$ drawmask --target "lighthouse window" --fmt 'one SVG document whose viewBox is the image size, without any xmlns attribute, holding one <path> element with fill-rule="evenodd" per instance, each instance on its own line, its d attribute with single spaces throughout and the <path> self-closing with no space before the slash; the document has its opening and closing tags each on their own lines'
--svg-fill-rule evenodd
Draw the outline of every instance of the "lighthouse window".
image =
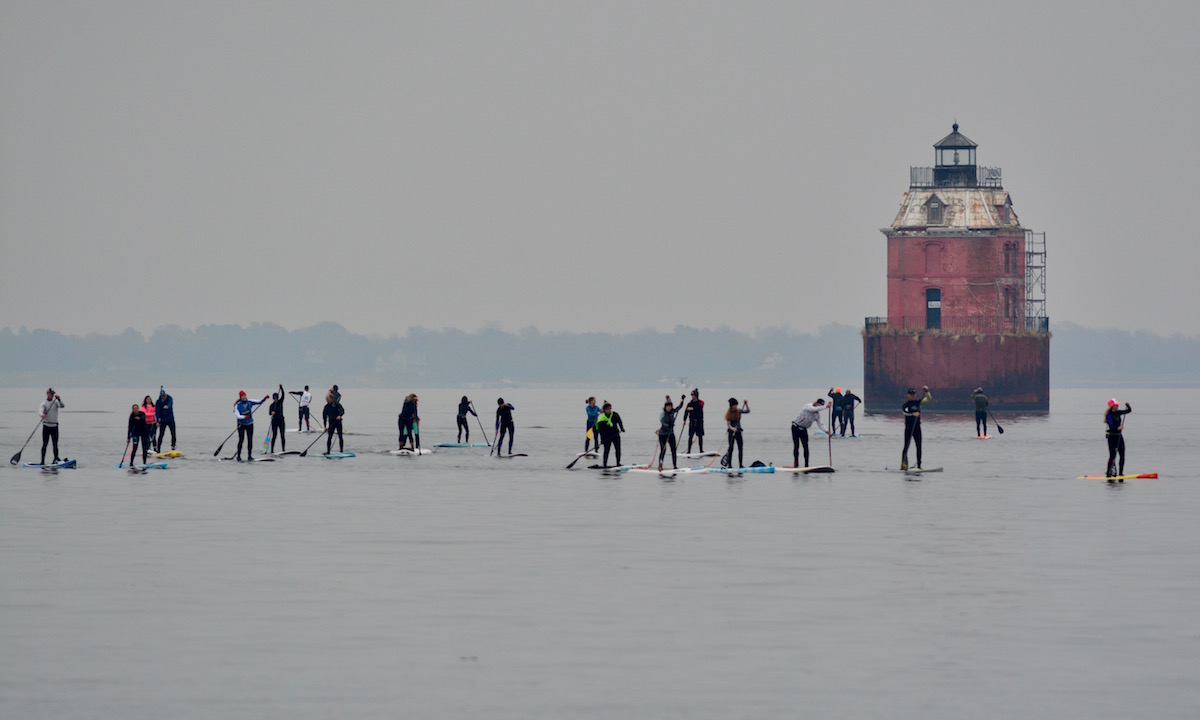
<svg viewBox="0 0 1200 720">
<path fill-rule="evenodd" d="M 943 221 L 943 209 L 941 204 L 935 200 L 929 202 L 928 207 L 928 224 L 941 224 Z"/>
</svg>

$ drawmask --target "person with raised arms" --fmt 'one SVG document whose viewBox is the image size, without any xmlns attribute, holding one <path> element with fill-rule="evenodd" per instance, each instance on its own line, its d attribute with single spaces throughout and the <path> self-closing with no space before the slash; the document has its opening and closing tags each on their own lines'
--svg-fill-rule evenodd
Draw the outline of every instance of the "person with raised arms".
<svg viewBox="0 0 1200 720">
<path fill-rule="evenodd" d="M 1126 401 L 1124 410 L 1120 410 L 1120 403 L 1114 398 L 1110 398 L 1107 403 L 1107 407 L 1104 418 L 1106 429 L 1106 438 L 1109 452 L 1106 470 L 1106 476 L 1110 478 L 1124 475 L 1125 451 L 1125 444 L 1123 436 L 1123 416 L 1132 412 L 1130 404 Z M 1115 463 L 1119 453 L 1119 466 Z"/>
<path fill-rule="evenodd" d="M 743 434 L 741 422 L 742 415 L 751 413 L 747 399 L 739 410 L 737 398 L 731 397 L 728 402 L 730 407 L 725 414 L 727 437 L 729 447 L 722 463 L 722 467 L 732 467 L 733 453 L 735 443 L 738 451 L 738 467 L 743 469 Z"/>
<path fill-rule="evenodd" d="M 842 417 L 843 417 L 840 436 L 844 437 L 847 425 L 850 427 L 851 437 L 856 437 L 856 433 L 854 417 L 854 412 L 857 405 L 862 403 L 862 399 L 856 395 L 848 388 L 847 388 L 843 395 Z"/>
<path fill-rule="evenodd" d="M 474 410 L 468 397 L 464 395 L 461 399 L 457 412 L 456 420 L 458 433 L 456 442 L 461 443 L 465 442 L 470 443 L 469 436 L 470 432 L 469 425 L 466 419 L 468 414 L 472 415 L 478 418 L 477 414 Z"/>
<path fill-rule="evenodd" d="M 148 454 L 151 447 L 150 430 L 143 407 L 134 404 L 127 425 L 127 440 L 132 446 L 129 456 L 131 467 L 141 442 L 143 465 L 148 463 Z"/>
<path fill-rule="evenodd" d="M 311 406 L 312 396 L 308 385 L 305 385 L 303 391 L 289 391 L 289 394 L 296 396 L 299 404 L 299 417 L 297 433 L 306 429 L 311 431 Z"/>
<path fill-rule="evenodd" d="M 51 387 L 46 390 L 46 400 L 40 405 L 39 412 L 42 419 L 42 431 L 41 464 L 45 466 L 45 457 L 48 444 L 53 444 L 53 458 L 52 462 L 56 463 L 60 461 L 58 444 L 59 434 L 58 411 L 65 406 L 61 398 Z"/>
<path fill-rule="evenodd" d="M 339 452 L 344 452 L 343 423 L 344 409 L 340 402 L 340 395 L 335 396 L 332 390 L 326 395 L 326 404 L 323 409 L 322 419 L 326 429 L 327 439 L 326 456 L 331 453 L 332 440 L 336 431 L 339 443 Z"/>
<path fill-rule="evenodd" d="M 165 388 L 160 385 L 160 394 L 155 404 L 155 413 L 157 421 L 157 438 L 156 445 L 161 453 L 167 429 L 170 428 L 171 438 L 170 448 L 173 452 L 176 448 L 176 428 L 173 410 L 173 397 L 165 392 Z"/>
<path fill-rule="evenodd" d="M 668 394 L 665 400 L 659 420 L 661 425 L 657 433 L 658 438 L 659 454 L 658 470 L 662 472 L 665 455 L 668 444 L 671 451 L 673 469 L 678 469 L 677 462 L 677 445 L 674 433 L 674 424 L 677 412 Z"/>
<path fill-rule="evenodd" d="M 691 399 L 685 407 L 683 421 L 687 423 L 688 433 L 688 443 L 686 453 L 691 453 L 694 439 L 698 441 L 698 450 L 703 454 L 704 420 L 704 401 L 700 399 L 698 388 L 694 388 L 691 392 Z"/>
<path fill-rule="evenodd" d="M 922 438 L 920 422 L 922 406 L 932 400 L 928 386 L 923 386 L 923 396 L 919 401 L 916 397 L 916 390 L 910 387 L 907 392 L 908 398 L 901 408 L 905 423 L 905 435 L 901 466 L 902 471 L 908 470 L 908 450 L 911 442 L 915 444 L 917 469 L 921 469 L 922 457 Z"/>
<path fill-rule="evenodd" d="M 154 429 L 156 428 L 156 405 L 150 395 L 146 395 L 141 406 L 142 410 L 145 415 L 145 423 L 149 431 L 149 436 L 154 452 L 159 452 L 155 440 L 156 434 Z"/>
<path fill-rule="evenodd" d="M 246 444 L 248 462 L 252 460 L 254 442 L 253 438 L 254 430 L 252 413 L 255 407 L 262 404 L 268 400 L 269 396 L 265 395 L 260 401 L 249 400 L 245 391 L 241 390 L 239 394 L 239 398 L 235 406 L 235 415 L 237 419 L 238 443 L 235 458 L 241 462 L 241 453 L 244 440 Z"/>
<path fill-rule="evenodd" d="M 512 416 L 512 413 L 515 408 L 512 404 L 505 402 L 503 398 L 498 398 L 496 416 L 496 452 L 498 456 L 502 445 L 506 432 L 508 436 L 508 454 L 512 456 L 512 448 L 515 435 L 515 427 Z"/>
<path fill-rule="evenodd" d="M 603 452 L 602 465 L 607 466 L 610 451 L 615 445 L 615 464 L 619 466 L 621 462 L 621 448 L 620 433 L 625 432 L 622 420 L 619 414 L 613 410 L 611 404 L 606 401 L 602 404 L 601 412 L 596 419 L 596 431 L 603 444 Z"/>
<path fill-rule="evenodd" d="M 601 408 L 597 404 L 596 398 L 593 395 L 586 399 L 585 408 L 586 414 L 585 439 L 584 452 L 587 452 L 591 443 L 594 450 L 599 450 L 600 441 L 599 434 L 595 427 L 596 422 L 601 412 Z"/>
<path fill-rule="evenodd" d="M 843 402 L 844 398 L 840 387 L 836 388 L 830 388 L 827 396 L 832 399 L 831 407 L 832 413 L 830 427 L 827 434 L 831 435 L 837 431 L 839 422 L 843 423 L 843 430 L 844 430 L 843 407 Z"/>
<path fill-rule="evenodd" d="M 977 434 L 978 438 L 988 437 L 987 424 L 988 399 L 984 393 L 982 387 L 977 387 L 973 392 L 971 396 L 974 403 L 975 411 L 975 419 Z"/>
<path fill-rule="evenodd" d="M 793 467 L 809 467 L 810 452 L 809 447 L 808 429 L 815 422 L 818 428 L 832 436 L 832 427 L 826 429 L 821 422 L 820 414 L 824 409 L 826 404 L 824 398 L 818 398 L 814 402 L 804 405 L 801 411 L 793 420 L 791 424 L 791 433 L 793 441 Z M 799 452 L 802 445 L 803 450 L 804 466 L 799 466 Z"/>
<path fill-rule="evenodd" d="M 286 393 L 282 384 L 279 384 L 279 391 L 271 396 L 273 401 L 268 409 L 270 417 L 270 451 L 273 455 L 276 441 L 280 440 L 281 452 L 286 452 L 286 428 L 284 416 L 284 408 Z"/>
<path fill-rule="evenodd" d="M 398 417 L 399 443 L 399 449 L 404 449 L 411 440 L 414 450 L 416 447 L 415 424 L 419 422 L 418 411 L 418 398 L 416 394 L 409 394 L 404 400 L 401 411 Z"/>
</svg>

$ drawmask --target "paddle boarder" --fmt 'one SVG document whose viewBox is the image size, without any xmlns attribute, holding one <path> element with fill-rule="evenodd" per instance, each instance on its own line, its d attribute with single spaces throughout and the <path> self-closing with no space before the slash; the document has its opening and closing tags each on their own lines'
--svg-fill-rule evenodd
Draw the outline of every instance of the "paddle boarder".
<svg viewBox="0 0 1200 720">
<path fill-rule="evenodd" d="M 977 387 L 973 392 L 971 397 L 974 402 L 975 410 L 975 420 L 978 438 L 988 437 L 987 420 L 988 399 L 984 393 L 982 387 Z"/>
<path fill-rule="evenodd" d="M 252 460 L 254 442 L 253 438 L 254 430 L 252 413 L 255 407 L 267 401 L 270 397 L 265 395 L 260 401 L 249 400 L 245 391 L 241 390 L 239 394 L 239 398 L 235 406 L 235 415 L 237 419 L 238 444 L 235 456 L 237 460 L 241 462 L 241 453 L 244 440 L 246 444 L 248 462 Z"/>
<path fill-rule="evenodd" d="M 311 433 L 311 413 L 310 408 L 312 396 L 308 385 L 305 385 L 303 391 L 290 391 L 289 394 L 296 396 L 299 404 L 299 419 L 297 433 L 307 428 Z"/>
<path fill-rule="evenodd" d="M 326 395 L 326 404 L 323 409 L 322 418 L 327 434 L 327 442 L 326 455 L 330 454 L 333 437 L 336 431 L 339 443 L 339 452 L 344 452 L 344 444 L 342 420 L 344 413 L 344 409 L 340 402 L 340 395 L 335 396 L 332 390 Z"/>
<path fill-rule="evenodd" d="M 46 399 L 40 406 L 39 410 L 42 421 L 41 465 L 45 466 L 45 457 L 48 444 L 53 444 L 53 463 L 60 462 L 58 445 L 59 433 L 58 413 L 59 409 L 64 407 L 62 399 L 51 387 L 46 390 Z"/>
<path fill-rule="evenodd" d="M 820 415 L 826 405 L 824 398 L 819 398 L 814 401 L 803 406 L 802 410 L 793 420 L 791 424 L 791 431 L 793 442 L 793 467 L 799 467 L 799 452 L 802 445 L 805 468 L 809 466 L 809 446 L 808 429 L 815 422 L 820 430 L 825 431 L 828 435 L 832 435 L 832 427 L 826 429 L 821 421 Z"/>
<path fill-rule="evenodd" d="M 1123 436 L 1123 416 L 1131 413 L 1131 405 L 1126 401 L 1124 410 L 1120 410 L 1120 403 L 1114 398 L 1110 398 L 1107 403 L 1107 407 L 1104 419 L 1106 428 L 1106 436 L 1109 454 L 1106 470 L 1106 477 L 1113 478 L 1124 474 L 1125 450 L 1125 444 Z M 1116 460 L 1119 453 L 1119 465 L 1116 465 Z"/>
<path fill-rule="evenodd" d="M 743 441 L 741 421 L 742 416 L 751 412 L 746 399 L 739 410 L 737 398 L 730 397 L 728 401 L 729 407 L 724 417 L 727 425 L 728 450 L 722 462 L 722 467 L 732 467 L 733 451 L 736 442 L 738 452 L 738 467 L 743 469 Z"/>
<path fill-rule="evenodd" d="M 512 411 L 516 408 L 512 404 L 506 403 L 503 398 L 498 398 L 498 406 L 496 414 L 496 452 L 500 455 L 500 448 L 503 443 L 506 431 L 508 435 L 508 454 L 512 456 L 512 447 L 515 434 L 515 426 L 512 417 Z"/>
<path fill-rule="evenodd" d="M 856 395 L 848 388 L 847 388 L 843 395 L 843 419 L 840 436 L 844 437 L 846 433 L 846 426 L 849 425 L 851 437 L 856 437 L 856 432 L 854 418 L 854 412 L 857 405 L 862 403 L 862 399 Z"/>
<path fill-rule="evenodd" d="M 699 452 L 703 453 L 704 421 L 704 401 L 700 399 L 698 388 L 694 388 L 691 392 L 691 398 L 684 410 L 684 420 L 687 424 L 688 430 L 688 437 L 687 454 L 692 452 L 693 439 L 697 439 Z"/>
<path fill-rule="evenodd" d="M 596 430 L 603 444 L 603 450 L 602 465 L 607 466 L 610 448 L 615 447 L 615 462 L 618 467 L 621 463 L 621 448 L 620 433 L 625 432 L 622 420 L 619 414 L 613 410 L 611 404 L 606 401 L 602 404 L 601 412 L 596 419 Z"/>
<path fill-rule="evenodd" d="M 463 395 L 459 405 L 456 418 L 458 431 L 458 443 L 470 443 L 469 437 L 470 431 L 466 418 L 468 414 L 478 417 L 472 406 L 467 396 Z"/>
<path fill-rule="evenodd" d="M 827 394 L 832 400 L 831 406 L 832 410 L 831 424 L 828 432 L 831 436 L 837 429 L 840 422 L 842 425 L 842 430 L 844 435 L 844 429 L 843 406 L 844 398 L 841 387 L 831 388 Z"/>
<path fill-rule="evenodd" d="M 176 428 L 173 410 L 173 397 L 165 392 L 164 387 L 160 386 L 160 394 L 155 404 L 155 413 L 157 421 L 158 430 L 156 446 L 161 450 L 167 429 L 170 428 L 171 440 L 170 448 L 173 452 L 176 448 Z"/>
<path fill-rule="evenodd" d="M 414 450 L 416 446 L 415 430 L 414 426 L 419 420 L 417 413 L 418 398 L 416 394 L 410 393 L 405 399 L 398 417 L 399 439 L 399 449 L 404 449 L 411 440 Z"/>
<path fill-rule="evenodd" d="M 281 452 L 286 452 L 286 431 L 284 415 L 284 408 L 286 393 L 281 383 L 278 392 L 272 394 L 272 402 L 268 410 L 270 417 L 270 451 L 273 455 L 276 440 L 280 440 Z"/>
<path fill-rule="evenodd" d="M 922 457 L 922 438 L 920 424 L 921 407 L 932 399 L 928 386 L 923 386 L 923 396 L 919 401 L 916 397 L 916 390 L 910 387 L 907 392 L 908 398 L 902 405 L 902 412 L 905 422 L 905 433 L 904 446 L 902 454 L 901 470 L 908 470 L 908 451 L 910 442 L 915 442 L 917 469 L 921 469 Z"/>
<path fill-rule="evenodd" d="M 662 471 L 665 454 L 668 444 L 671 451 L 673 469 L 677 469 L 677 445 L 674 433 L 674 424 L 677 412 L 669 396 L 665 400 L 660 417 L 660 427 L 657 433 L 658 437 L 659 454 L 658 471 Z"/>
<path fill-rule="evenodd" d="M 132 466 L 140 441 L 142 449 L 143 465 L 147 464 L 149 451 L 151 446 L 150 431 L 145 413 L 142 406 L 134 404 L 127 425 L 127 440 L 131 443 L 130 462 Z"/>
<path fill-rule="evenodd" d="M 600 441 L 599 434 L 596 430 L 595 426 L 601 411 L 594 396 L 590 396 L 586 401 L 585 405 L 586 417 L 586 427 L 584 451 L 586 453 L 589 448 L 589 444 L 592 444 L 594 450 L 599 450 Z"/>
<path fill-rule="evenodd" d="M 151 443 L 155 452 L 159 451 L 154 441 L 156 424 L 155 411 L 156 406 L 150 395 L 145 395 L 141 408 L 145 415 L 145 423 L 148 429 Z"/>
</svg>

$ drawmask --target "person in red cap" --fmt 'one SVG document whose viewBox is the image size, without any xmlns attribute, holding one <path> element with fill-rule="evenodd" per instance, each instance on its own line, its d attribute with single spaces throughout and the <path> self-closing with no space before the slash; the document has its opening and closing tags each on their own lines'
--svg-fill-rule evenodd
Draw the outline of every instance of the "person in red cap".
<svg viewBox="0 0 1200 720">
<path fill-rule="evenodd" d="M 247 459 L 252 461 L 253 443 L 253 420 L 252 415 L 254 408 L 267 400 L 270 396 L 264 396 L 262 400 L 256 401 L 249 400 L 245 391 L 241 390 L 239 394 L 239 399 L 235 406 L 235 415 L 237 419 L 238 443 L 236 455 L 236 460 L 241 461 L 241 453 L 244 440 L 247 445 Z"/>
<path fill-rule="evenodd" d="M 1112 478 L 1124 474 L 1125 450 L 1125 445 L 1123 437 L 1123 416 L 1131 412 L 1131 405 L 1126 401 L 1124 410 L 1120 410 L 1120 403 L 1114 398 L 1110 398 L 1107 403 L 1107 409 L 1105 414 L 1106 436 L 1109 451 L 1106 476 Z M 1119 453 L 1119 465 L 1114 464 Z"/>
</svg>

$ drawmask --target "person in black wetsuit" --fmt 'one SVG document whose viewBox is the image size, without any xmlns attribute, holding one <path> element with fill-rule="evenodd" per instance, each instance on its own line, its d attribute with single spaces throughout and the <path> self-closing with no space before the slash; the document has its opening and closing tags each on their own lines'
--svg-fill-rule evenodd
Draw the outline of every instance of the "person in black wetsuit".
<svg viewBox="0 0 1200 720">
<path fill-rule="evenodd" d="M 673 468 L 677 470 L 677 444 L 674 432 L 674 424 L 677 412 L 671 400 L 667 396 L 660 417 L 660 427 L 658 431 L 659 458 L 658 469 L 662 471 L 665 454 L 668 444 L 671 451 Z"/>
<path fill-rule="evenodd" d="M 512 417 L 512 411 L 516 408 L 512 404 L 506 403 L 503 398 L 498 398 L 498 406 L 496 414 L 496 432 L 497 434 L 496 451 L 498 455 L 506 433 L 508 434 L 508 454 L 512 456 L 512 447 L 515 434 L 515 426 Z"/>
<path fill-rule="evenodd" d="M 176 429 L 173 410 L 173 397 L 165 392 L 165 388 L 160 385 L 160 394 L 156 403 L 155 413 L 158 427 L 156 446 L 161 450 L 167 429 L 170 428 L 171 438 L 171 450 L 176 450 Z"/>
<path fill-rule="evenodd" d="M 610 448 L 615 446 L 615 462 L 618 467 L 621 463 L 621 447 L 620 434 L 625 431 L 620 415 L 612 410 L 612 405 L 605 400 L 595 426 L 597 433 L 603 444 L 603 453 L 602 464 L 607 467 Z"/>
<path fill-rule="evenodd" d="M 729 402 L 729 408 L 724 416 L 727 424 L 728 450 L 721 463 L 723 467 L 732 467 L 733 452 L 735 443 L 738 451 L 738 468 L 743 467 L 743 438 L 741 422 L 742 415 L 751 413 L 748 404 L 748 400 L 744 400 L 740 410 L 736 398 L 730 397 Z"/>
<path fill-rule="evenodd" d="M 1113 478 L 1124 474 L 1125 450 L 1125 443 L 1123 437 L 1123 421 L 1122 416 L 1131 413 L 1131 405 L 1126 401 L 1124 410 L 1120 410 L 1120 403 L 1115 399 L 1109 399 L 1105 416 L 1106 436 L 1109 454 L 1106 470 L 1106 477 Z M 1115 464 L 1119 453 L 1119 465 Z"/>
<path fill-rule="evenodd" d="M 131 466 L 137 453 L 140 441 L 142 448 L 143 465 L 147 464 L 149 451 L 151 446 L 150 431 L 146 421 L 146 416 L 141 407 L 135 404 L 129 417 L 127 427 L 127 439 L 131 440 L 132 446 L 129 457 Z"/>
<path fill-rule="evenodd" d="M 59 409 L 65 407 L 61 398 L 51 387 L 46 392 L 46 401 L 40 405 L 40 416 L 42 420 L 42 431 L 41 464 L 45 466 L 45 458 L 48 444 L 53 443 L 53 458 L 52 462 L 56 463 L 60 461 L 58 444 L 59 436 L 59 426 L 58 419 Z"/>
<path fill-rule="evenodd" d="M 977 437 L 985 437 L 988 435 L 987 428 L 987 417 L 988 399 L 984 393 L 982 387 L 977 387 L 973 392 L 971 396 L 974 403 L 975 411 L 975 420 L 977 433 Z"/>
<path fill-rule="evenodd" d="M 326 404 L 323 409 L 322 417 L 326 428 L 327 436 L 327 444 L 326 455 L 330 454 L 333 437 L 336 431 L 339 443 L 339 452 L 344 452 L 343 426 L 342 421 L 344 413 L 344 408 L 331 392 L 326 397 Z"/>
<path fill-rule="evenodd" d="M 704 420 L 704 403 L 699 397 L 698 387 L 691 390 L 691 399 L 684 408 L 684 420 L 687 424 L 688 430 L 688 439 L 687 454 L 692 452 L 693 439 L 698 440 L 698 450 L 703 454 Z"/>
<path fill-rule="evenodd" d="M 399 448 L 404 449 L 411 443 L 411 449 L 417 448 L 417 440 L 415 427 L 419 420 L 417 413 L 418 399 L 416 394 L 409 394 L 405 399 L 398 418 L 399 440 Z"/>
<path fill-rule="evenodd" d="M 469 444 L 469 439 L 470 429 L 466 419 L 467 413 L 478 417 L 473 408 L 467 396 L 463 395 L 459 405 L 457 413 L 458 443 L 464 442 L 464 432 L 465 434 L 465 442 Z"/>
<path fill-rule="evenodd" d="M 831 405 L 832 415 L 828 432 L 831 436 L 838 431 L 838 427 L 840 422 L 844 433 L 843 404 L 843 397 L 840 386 L 837 388 L 831 388 L 827 394 L 832 400 Z"/>
<path fill-rule="evenodd" d="M 286 394 L 281 383 L 278 392 L 272 394 L 273 401 L 269 406 L 268 410 L 270 417 L 270 452 L 274 454 L 276 439 L 280 440 L 281 452 L 286 452 L 286 431 L 284 413 L 284 406 Z"/>
<path fill-rule="evenodd" d="M 842 417 L 843 417 L 840 436 L 845 436 L 846 426 L 848 425 L 851 433 L 851 437 L 856 437 L 856 432 L 854 418 L 854 412 L 857 405 L 862 403 L 862 399 L 856 395 L 848 388 L 843 395 Z"/>
<path fill-rule="evenodd" d="M 932 399 L 929 390 L 928 386 L 923 386 L 923 396 L 919 401 L 916 397 L 916 390 L 910 387 L 907 392 L 909 398 L 901 407 L 905 423 L 905 433 L 904 446 L 902 454 L 901 470 L 908 470 L 908 451 L 910 442 L 915 442 L 917 468 L 921 470 L 922 456 L 922 439 L 920 423 L 921 407 Z"/>
</svg>

